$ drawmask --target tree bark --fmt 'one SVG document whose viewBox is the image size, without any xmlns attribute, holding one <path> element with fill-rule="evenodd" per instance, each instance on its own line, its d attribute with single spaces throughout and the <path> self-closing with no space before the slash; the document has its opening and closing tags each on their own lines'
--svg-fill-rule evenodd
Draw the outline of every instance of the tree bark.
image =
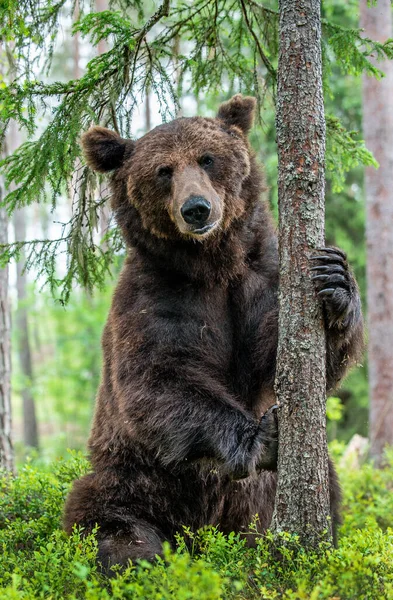
<svg viewBox="0 0 393 600">
<path fill-rule="evenodd" d="M 146 88 L 145 97 L 145 133 L 149 132 L 151 128 L 151 107 L 150 94 L 150 90 Z"/>
<path fill-rule="evenodd" d="M 109 10 L 108 0 L 95 0 L 95 4 L 96 12 L 101 12 Z M 103 40 L 100 40 L 97 47 L 98 52 L 99 56 L 108 50 L 108 45 L 106 39 L 101 39 Z"/>
<path fill-rule="evenodd" d="M 20 367 L 23 378 L 23 384 L 21 393 L 23 410 L 23 437 L 25 445 L 31 447 L 38 448 L 38 431 L 34 397 L 32 392 L 33 374 L 26 302 L 26 275 L 23 271 L 25 262 L 25 256 L 22 250 L 20 258 L 16 266 L 17 270 L 17 279 L 16 283 L 17 291 L 17 308 L 15 320 L 12 326 L 16 328 L 17 345 Z M 16 241 L 22 241 L 26 240 L 26 208 L 15 210 L 13 217 L 15 236 Z M 7 135 L 7 151 L 11 154 L 20 146 L 21 142 L 20 132 L 15 121 L 11 121 L 9 127 Z M 14 188 L 11 186 L 10 191 Z"/>
<path fill-rule="evenodd" d="M 373 153 L 380 166 L 378 170 L 368 166 L 365 172 L 366 213 L 367 268 L 368 346 L 370 400 L 370 429 L 371 455 L 379 466 L 382 460 L 385 444 L 393 444 L 393 194 L 393 62 L 386 60 L 377 65 L 386 75 L 381 81 L 365 76 L 363 78 L 363 127 L 366 145 Z M 392 8 L 390 0 L 379 0 L 376 6 L 368 6 L 366 0 L 361 0 L 361 25 L 368 37 L 383 42 L 393 36 L 392 19 Z"/>
<path fill-rule="evenodd" d="M 101 240 L 108 233 L 110 220 L 110 212 L 108 204 L 102 204 L 99 210 L 99 219 Z M 109 9 L 108 0 L 95 0 L 95 6 L 97 12 L 101 12 L 105 11 Z M 104 39 L 98 43 L 97 50 L 99 55 L 100 55 L 108 51 L 108 42 Z M 100 182 L 99 189 L 99 195 L 101 199 L 108 195 L 108 190 L 106 185 Z M 107 243 L 104 241 L 101 242 L 103 250 L 107 250 Z"/>
<path fill-rule="evenodd" d="M 8 266 L 0 269 L 0 468 L 14 471 L 14 458 L 12 442 L 11 395 L 11 351 L 10 328 L 10 305 L 8 295 L 9 278 L 8 275 Z M 6 244 L 8 241 L 8 221 L 6 209 L 1 206 L 6 194 L 4 179 L 0 173 L 0 244 Z M 3 66 L 5 59 L 5 50 L 0 42 L 0 72 L 4 77 Z M 3 148 L 4 154 L 7 148 Z"/>
<path fill-rule="evenodd" d="M 316 546 L 324 533 L 330 541 L 331 535 L 327 444 L 326 435 L 326 355 L 323 317 L 310 276 L 309 258 L 311 249 L 324 246 L 324 176 L 325 126 L 322 84 L 320 0 L 280 0 L 280 39 L 277 100 L 277 138 L 279 161 L 278 189 L 279 193 L 279 255 L 280 259 L 279 318 L 279 338 L 276 377 L 276 395 L 281 408 L 279 412 L 279 449 L 277 493 L 272 525 L 274 532 L 287 531 L 298 534 L 303 545 Z"/>
<path fill-rule="evenodd" d="M 23 253 L 17 265 L 17 294 L 18 302 L 15 320 L 15 324 L 17 332 L 18 351 L 20 366 L 23 377 L 23 385 L 21 394 L 23 403 L 23 420 L 24 444 L 29 447 L 38 448 L 38 432 L 34 397 L 32 392 L 33 378 L 33 372 L 31 354 L 31 350 L 26 302 L 27 297 L 26 288 L 26 275 L 23 271 L 25 258 Z M 26 209 L 22 208 L 15 211 L 14 218 L 15 240 L 22 241 L 26 239 Z"/>
<path fill-rule="evenodd" d="M 0 269 L 0 469 L 4 468 L 8 470 L 12 471 L 14 467 L 11 428 L 11 359 L 10 332 L 10 308 L 8 296 L 8 266 Z M 0 244 L 4 244 L 8 242 L 8 223 L 7 214 L 5 208 L 0 207 Z M 0 184 L 0 202 L 2 202 L 5 196 L 4 182 L 1 177 Z"/>
<path fill-rule="evenodd" d="M 79 32 L 75 32 L 73 36 L 73 79 L 79 79 L 82 75 L 82 71 L 80 65 L 80 36 Z M 80 11 L 79 0 L 76 0 L 75 5 L 73 17 L 73 22 L 76 23 L 80 15 Z"/>
</svg>

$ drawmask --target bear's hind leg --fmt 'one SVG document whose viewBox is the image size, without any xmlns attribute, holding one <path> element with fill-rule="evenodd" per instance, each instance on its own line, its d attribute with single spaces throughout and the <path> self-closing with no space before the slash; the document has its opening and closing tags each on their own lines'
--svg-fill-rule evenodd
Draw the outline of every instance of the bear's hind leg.
<svg viewBox="0 0 393 600">
<path fill-rule="evenodd" d="M 112 566 L 117 565 L 125 568 L 130 560 L 134 561 L 142 559 L 153 561 L 156 556 L 161 556 L 164 537 L 157 528 L 142 520 L 135 520 L 134 524 L 131 528 L 129 523 L 127 529 L 123 528 L 119 529 L 120 523 L 106 524 L 104 530 L 99 530 L 97 535 L 98 545 L 98 550 L 97 561 L 103 572 L 109 576 L 113 575 Z"/>
<path fill-rule="evenodd" d="M 97 559 L 103 571 L 110 576 L 113 572 L 110 568 L 118 563 L 123 567 L 127 566 L 129 560 L 145 559 L 151 561 L 158 555 L 162 555 L 162 544 L 167 537 L 141 513 L 142 503 L 137 501 L 126 485 L 118 479 L 114 473 L 108 471 L 102 474 L 92 473 L 85 476 L 75 482 L 67 500 L 64 513 L 64 528 L 70 534 L 74 525 L 80 526 L 86 534 L 90 533 L 97 524 L 98 555 Z"/>
</svg>

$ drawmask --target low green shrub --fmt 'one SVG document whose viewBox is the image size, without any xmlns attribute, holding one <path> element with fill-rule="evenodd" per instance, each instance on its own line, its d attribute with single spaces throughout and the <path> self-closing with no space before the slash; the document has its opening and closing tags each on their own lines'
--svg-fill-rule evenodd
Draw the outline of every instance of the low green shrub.
<svg viewBox="0 0 393 600">
<path fill-rule="evenodd" d="M 109 581 L 97 571 L 95 562 L 97 547 L 94 534 L 83 538 L 76 529 L 70 538 L 61 529 L 61 510 L 71 481 L 88 471 L 90 465 L 82 455 L 73 453 L 69 460 L 56 461 L 48 468 L 26 464 L 16 477 L 0 477 L 0 600 L 42 599 L 59 600 L 87 599 L 186 600 L 246 599 L 287 600 L 392 600 L 393 594 L 393 452 L 387 455 L 387 468 L 377 471 L 368 464 L 341 474 L 344 492 L 343 521 L 338 548 L 307 552 L 300 546 L 296 537 L 284 533 L 278 545 L 270 533 L 258 539 L 255 549 L 246 548 L 245 540 L 234 534 L 226 536 L 212 526 L 196 533 L 185 528 L 179 537 L 176 551 L 165 545 L 163 558 L 152 564 L 145 562 L 130 566 Z"/>
<path fill-rule="evenodd" d="M 378 529 L 379 527 L 385 530 L 389 527 L 393 527 L 393 447 L 385 452 L 385 469 L 374 469 L 371 463 L 366 463 L 359 469 L 343 468 L 340 477 L 344 490 L 343 512 L 345 517 L 341 535 L 348 535 L 356 528 Z"/>
</svg>

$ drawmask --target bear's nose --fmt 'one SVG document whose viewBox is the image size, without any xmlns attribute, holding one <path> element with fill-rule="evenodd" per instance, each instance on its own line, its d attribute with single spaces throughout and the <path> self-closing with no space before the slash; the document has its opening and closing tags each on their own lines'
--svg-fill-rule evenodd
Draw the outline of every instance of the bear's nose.
<svg viewBox="0 0 393 600">
<path fill-rule="evenodd" d="M 204 197 L 200 196 L 190 196 L 188 200 L 184 204 L 181 209 L 181 214 L 184 220 L 187 224 L 200 226 L 205 224 L 210 214 L 211 210 L 211 204 Z"/>
</svg>

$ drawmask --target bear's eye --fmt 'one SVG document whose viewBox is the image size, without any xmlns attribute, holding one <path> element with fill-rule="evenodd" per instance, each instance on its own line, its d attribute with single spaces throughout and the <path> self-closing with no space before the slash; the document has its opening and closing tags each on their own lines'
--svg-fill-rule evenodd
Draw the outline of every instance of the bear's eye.
<svg viewBox="0 0 393 600">
<path fill-rule="evenodd" d="M 172 167 L 168 166 L 160 166 L 157 171 L 157 175 L 161 178 L 169 179 L 172 177 L 173 171 Z"/>
<path fill-rule="evenodd" d="M 204 168 L 212 166 L 214 164 L 214 160 L 212 156 L 207 154 L 205 155 L 203 155 L 198 161 L 201 167 Z"/>
</svg>

